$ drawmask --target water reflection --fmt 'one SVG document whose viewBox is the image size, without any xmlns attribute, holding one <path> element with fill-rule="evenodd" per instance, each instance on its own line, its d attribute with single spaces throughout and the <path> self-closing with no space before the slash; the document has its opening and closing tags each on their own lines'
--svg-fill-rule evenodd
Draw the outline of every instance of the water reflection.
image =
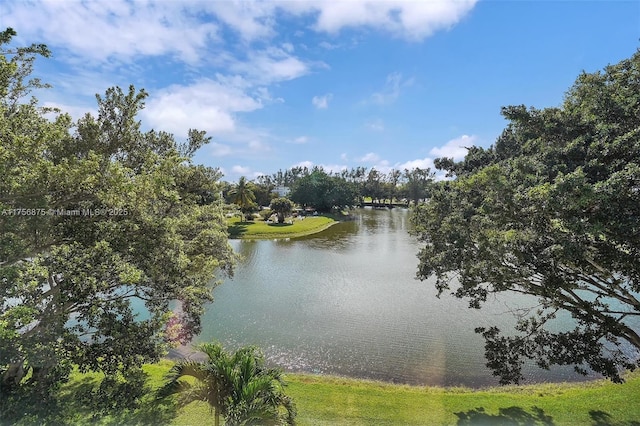
<svg viewBox="0 0 640 426">
<path fill-rule="evenodd" d="M 482 310 L 469 310 L 465 302 L 446 295 L 437 300 L 433 283 L 416 281 L 418 243 L 408 234 L 408 211 L 400 209 L 358 211 L 353 220 L 338 224 L 315 236 L 285 241 L 232 241 L 234 247 L 244 258 L 234 277 L 214 290 L 215 301 L 205 313 L 200 340 L 216 339 L 231 348 L 254 343 L 262 347 L 270 361 L 289 370 L 333 374 L 417 384 L 481 386 L 498 383 L 485 366 L 482 338 L 473 332 L 474 327 L 497 325 L 507 330 L 513 322 L 513 316 L 507 313 L 517 306 L 534 304 L 533 300 L 513 297 L 490 301 Z M 557 380 L 576 379 L 569 369 L 556 369 L 548 373 L 529 368 L 529 376 L 535 380 Z"/>
</svg>

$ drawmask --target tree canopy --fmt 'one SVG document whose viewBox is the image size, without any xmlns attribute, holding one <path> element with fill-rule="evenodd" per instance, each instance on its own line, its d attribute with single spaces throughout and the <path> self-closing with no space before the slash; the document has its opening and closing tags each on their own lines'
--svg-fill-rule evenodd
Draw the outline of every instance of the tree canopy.
<svg viewBox="0 0 640 426">
<path fill-rule="evenodd" d="M 434 187 L 429 203 L 414 209 L 413 218 L 416 232 L 424 245 L 420 252 L 419 279 L 434 277 L 440 294 L 451 289 L 456 297 L 468 299 L 472 308 L 480 308 L 490 294 L 509 291 L 534 296 L 538 302 L 527 314 L 520 313 L 515 331 L 505 334 L 496 327 L 476 329 L 486 340 L 487 364 L 504 383 L 521 381 L 523 361 L 531 359 L 544 369 L 554 365 L 572 365 L 580 374 L 591 370 L 617 381 L 621 380 L 620 370 L 637 368 L 640 358 L 640 160 L 640 51 L 630 58 L 605 68 L 603 72 L 582 73 L 568 92 L 561 107 L 540 109 L 512 106 L 501 111 L 510 122 L 494 145 L 486 149 L 474 146 L 461 162 L 440 158 L 435 164 L 456 179 L 442 182 Z M 558 328 L 557 318 L 563 318 L 564 328 Z"/>
<path fill-rule="evenodd" d="M 239 181 L 229 192 L 229 196 L 232 202 L 238 206 L 241 211 L 247 220 L 252 218 L 251 214 L 258 209 L 258 205 L 256 203 L 256 198 L 253 189 L 253 184 L 245 179 L 247 178 L 243 176 L 239 179 Z"/>
<path fill-rule="evenodd" d="M 322 212 L 328 212 L 334 209 L 341 209 L 355 205 L 357 197 L 357 191 L 355 187 L 348 182 L 338 176 L 332 176 L 319 168 L 314 170 L 309 174 L 302 177 L 296 180 L 291 190 L 289 198 L 296 203 L 304 207 L 312 207 Z"/>
<path fill-rule="evenodd" d="M 418 168 L 399 170 L 391 169 L 386 173 L 374 168 L 368 170 L 361 166 L 350 169 L 342 169 L 338 172 L 327 172 L 320 166 L 315 166 L 310 169 L 306 167 L 294 167 L 284 172 L 280 170 L 272 175 L 262 175 L 257 178 L 257 186 L 266 188 L 271 192 L 276 186 L 283 186 L 295 189 L 297 185 L 300 190 L 294 195 L 296 202 L 313 207 L 317 204 L 326 204 L 332 197 L 343 203 L 342 207 L 353 205 L 363 205 L 365 196 L 371 199 L 374 204 L 392 203 L 401 199 L 406 202 L 412 201 L 416 204 L 425 201 L 429 195 L 429 189 L 435 177 L 429 168 L 424 169 Z M 326 188 L 341 187 L 345 191 L 333 193 Z M 309 178 L 313 173 L 315 178 Z"/>
<path fill-rule="evenodd" d="M 272 200 L 270 205 L 270 209 L 277 213 L 278 223 L 284 223 L 285 215 L 290 214 L 294 206 L 291 200 L 281 197 Z"/>
<path fill-rule="evenodd" d="M 181 339 L 188 339 L 200 330 L 200 316 L 206 303 L 212 301 L 211 284 L 217 270 L 231 274 L 234 256 L 227 239 L 226 226 L 218 198 L 219 170 L 191 164 L 192 153 L 209 140 L 204 133 L 192 130 L 186 143 L 177 143 L 172 135 L 151 130 L 144 133 L 136 117 L 147 95 L 143 90 L 110 88 L 104 96 L 97 96 L 98 116 L 86 115 L 74 124 L 68 115 L 39 108 L 36 98 L 24 99 L 31 89 L 44 86 L 36 79 L 28 80 L 35 57 L 49 55 L 44 45 L 13 49 L 7 47 L 15 33 L 11 28 L 0 34 L 0 221 L 0 385 L 3 392 L 27 387 L 45 390 L 67 377 L 73 363 L 83 370 L 99 370 L 110 374 L 137 368 L 143 363 L 158 360 L 172 339 L 165 326 L 171 315 L 170 302 L 180 300 L 181 310 L 177 316 Z"/>
</svg>

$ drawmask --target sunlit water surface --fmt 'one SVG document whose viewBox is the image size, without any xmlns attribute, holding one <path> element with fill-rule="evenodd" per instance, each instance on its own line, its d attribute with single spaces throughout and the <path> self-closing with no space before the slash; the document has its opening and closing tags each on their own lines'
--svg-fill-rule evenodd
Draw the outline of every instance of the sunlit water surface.
<svg viewBox="0 0 640 426">
<path fill-rule="evenodd" d="M 203 319 L 203 331 L 196 341 L 218 340 L 230 349 L 249 344 L 261 346 L 270 362 L 291 371 L 331 374 L 412 384 L 479 387 L 498 383 L 485 366 L 483 338 L 473 332 L 475 327 L 497 325 L 506 330 L 514 323 L 514 308 L 535 305 L 533 300 L 512 296 L 490 301 L 480 310 L 469 309 L 466 302 L 445 294 L 438 300 L 433 282 L 416 280 L 418 243 L 409 234 L 409 213 L 404 209 L 382 210 L 361 209 L 354 212 L 354 220 L 338 224 L 319 234 L 299 239 L 259 241 L 232 240 L 232 246 L 243 258 L 232 279 L 227 280 L 214 290 L 215 301 L 209 306 Z M 531 381 L 558 381 L 583 379 L 568 368 L 543 371 L 528 365 L 527 378 Z"/>
</svg>

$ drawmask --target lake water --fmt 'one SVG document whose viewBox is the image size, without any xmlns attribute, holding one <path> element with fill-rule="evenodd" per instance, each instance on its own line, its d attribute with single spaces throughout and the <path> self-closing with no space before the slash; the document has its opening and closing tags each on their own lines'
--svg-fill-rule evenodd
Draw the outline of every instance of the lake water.
<svg viewBox="0 0 640 426">
<path fill-rule="evenodd" d="M 214 290 L 215 301 L 208 308 L 203 318 L 203 331 L 196 341 L 218 340 L 229 349 L 250 344 L 260 345 L 271 362 L 291 371 L 322 373 L 421 385 L 463 385 L 475 387 L 497 384 L 497 380 L 485 366 L 484 340 L 473 332 L 474 327 L 496 325 L 507 331 L 514 322 L 512 311 L 517 307 L 534 305 L 532 299 L 512 296 L 492 300 L 480 310 L 469 309 L 466 302 L 445 294 L 439 300 L 432 282 L 416 280 L 418 243 L 409 234 L 409 212 L 403 209 L 383 210 L 360 209 L 355 211 L 354 220 L 338 224 L 319 234 L 299 239 L 259 241 L 232 240 L 231 244 L 244 258 L 237 268 L 235 275 Z M 531 381 L 583 380 L 568 368 L 543 371 L 527 366 L 527 378 Z"/>
</svg>

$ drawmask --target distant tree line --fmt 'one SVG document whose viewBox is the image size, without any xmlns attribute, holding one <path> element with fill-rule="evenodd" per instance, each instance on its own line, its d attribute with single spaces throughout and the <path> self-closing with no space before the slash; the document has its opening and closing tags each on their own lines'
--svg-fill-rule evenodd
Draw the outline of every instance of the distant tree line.
<svg viewBox="0 0 640 426">
<path fill-rule="evenodd" d="M 330 172 L 319 166 L 309 167 L 294 167 L 285 171 L 281 170 L 271 175 L 263 175 L 250 182 L 243 176 L 237 184 L 226 183 L 222 193 L 226 203 L 236 203 L 244 213 L 257 210 L 258 206 L 269 206 L 273 200 L 280 196 L 274 191 L 279 187 L 284 187 L 290 191 L 286 197 L 302 207 L 308 207 L 322 212 L 362 205 L 368 198 L 373 205 L 384 205 L 396 202 L 416 205 L 426 200 L 429 196 L 431 187 L 434 181 L 434 175 L 429 168 L 419 168 L 399 170 L 392 169 L 386 174 L 374 168 L 357 167 L 349 170 L 345 169 L 338 172 Z M 240 199 L 237 194 L 244 194 Z M 250 191 L 251 195 L 245 193 Z"/>
</svg>

